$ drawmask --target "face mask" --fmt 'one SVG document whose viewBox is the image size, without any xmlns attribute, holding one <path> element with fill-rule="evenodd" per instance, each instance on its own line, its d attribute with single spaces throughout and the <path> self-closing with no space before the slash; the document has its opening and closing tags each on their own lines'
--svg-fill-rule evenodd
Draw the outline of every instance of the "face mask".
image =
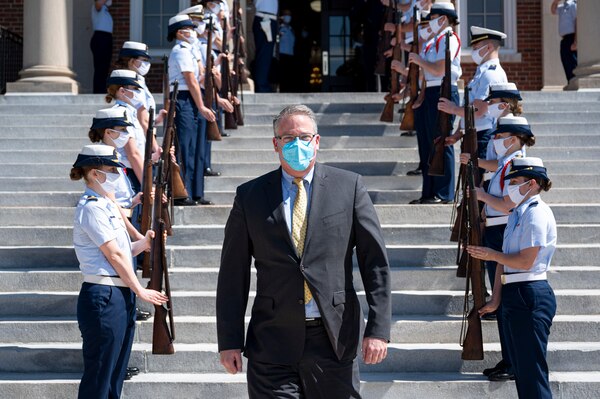
<svg viewBox="0 0 600 399">
<path fill-rule="evenodd" d="M 282 17 L 282 21 L 287 24 L 289 24 L 291 21 L 291 16 L 289 15 L 285 15 Z"/>
<path fill-rule="evenodd" d="M 516 204 L 518 206 L 524 199 L 529 193 L 532 190 L 528 190 L 525 194 L 521 194 L 520 191 L 520 187 L 524 185 L 529 183 L 529 181 L 527 181 L 523 183 L 518 185 L 508 185 L 507 190 L 508 190 L 508 194 L 512 202 Z"/>
<path fill-rule="evenodd" d="M 480 53 L 483 48 L 484 47 L 472 52 L 472 58 L 475 63 L 475 64 L 480 65 L 483 59 L 488 55 L 489 51 L 486 51 L 484 55 L 481 55 Z"/>
<path fill-rule="evenodd" d="M 129 102 L 136 110 L 145 105 L 145 97 L 140 89 L 137 90 L 127 89 L 125 90 L 133 94 L 132 98 L 126 97 L 130 101 Z"/>
<path fill-rule="evenodd" d="M 185 30 L 186 33 L 183 34 L 184 40 L 190 44 L 194 44 L 197 39 L 197 32 L 194 30 Z M 187 36 L 186 34 L 187 32 Z"/>
<path fill-rule="evenodd" d="M 442 20 L 443 16 L 441 16 L 429 22 L 429 26 L 434 33 L 436 34 L 441 30 L 442 26 Z"/>
<path fill-rule="evenodd" d="M 126 145 L 129 140 L 128 132 L 126 131 L 123 132 L 112 129 L 108 129 L 112 132 L 113 132 L 119 133 L 119 136 L 115 139 L 109 136 L 115 145 L 116 148 L 118 149 L 122 148 Z"/>
<path fill-rule="evenodd" d="M 428 27 L 423 27 L 425 28 L 419 28 L 419 35 L 421 39 L 425 40 L 429 38 L 430 34 L 428 30 Z"/>
<path fill-rule="evenodd" d="M 494 149 L 499 158 L 503 157 L 506 153 L 508 150 L 504 143 L 507 140 L 511 138 L 509 137 L 506 138 L 496 139 L 493 140 Z"/>
<path fill-rule="evenodd" d="M 505 103 L 496 103 L 488 106 L 488 112 L 491 117 L 495 119 L 498 119 L 503 114 L 506 109 L 507 104 Z M 503 108 L 500 107 L 503 106 Z"/>
<path fill-rule="evenodd" d="M 111 7 L 112 5 L 112 0 L 107 0 L 105 3 L 105 4 L 107 7 Z"/>
<path fill-rule="evenodd" d="M 106 179 L 105 178 L 105 182 L 101 183 L 97 178 L 96 181 L 102 188 L 106 193 L 114 193 L 116 189 L 117 183 L 120 176 L 118 173 L 108 173 L 97 169 L 96 171 L 101 173 L 105 175 Z"/>
<path fill-rule="evenodd" d="M 195 28 L 195 32 L 196 32 L 198 36 L 200 36 L 204 33 L 206 28 L 206 24 L 205 23 L 201 23 Z"/>
<path fill-rule="evenodd" d="M 301 141 L 298 137 L 295 140 L 288 143 L 282 148 L 282 156 L 291 168 L 297 171 L 303 171 L 307 169 L 315 155 L 315 151 L 312 142 Z"/>
<path fill-rule="evenodd" d="M 421 1 L 417 1 L 416 4 L 416 8 L 417 6 L 418 10 L 422 10 L 424 7 Z"/>
<path fill-rule="evenodd" d="M 212 4 L 209 8 L 210 12 L 214 14 L 218 14 L 220 12 L 221 8 L 220 4 Z"/>
<path fill-rule="evenodd" d="M 137 68 L 137 73 L 142 76 L 145 76 L 148 72 L 150 68 L 151 65 L 150 62 L 146 61 L 141 61 L 141 65 Z"/>
</svg>

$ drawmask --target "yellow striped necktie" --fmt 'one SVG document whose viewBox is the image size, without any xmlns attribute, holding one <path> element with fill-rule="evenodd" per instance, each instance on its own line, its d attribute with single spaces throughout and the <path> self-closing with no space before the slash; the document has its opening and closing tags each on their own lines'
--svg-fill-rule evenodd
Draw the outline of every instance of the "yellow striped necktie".
<svg viewBox="0 0 600 399">
<path fill-rule="evenodd" d="M 307 206 L 307 194 L 303 182 L 303 178 L 296 178 L 292 181 L 298 188 L 297 194 L 294 203 L 292 221 L 292 238 L 298 254 L 301 258 L 303 253 L 307 227 L 307 220 L 306 216 Z M 307 303 L 313 298 L 312 294 L 305 280 L 304 282 L 304 302 Z"/>
</svg>

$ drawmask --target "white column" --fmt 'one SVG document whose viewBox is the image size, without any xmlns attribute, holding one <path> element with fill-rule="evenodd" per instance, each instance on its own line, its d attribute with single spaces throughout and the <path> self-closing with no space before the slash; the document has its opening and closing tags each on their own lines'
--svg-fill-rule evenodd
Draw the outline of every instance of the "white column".
<svg viewBox="0 0 600 399">
<path fill-rule="evenodd" d="M 70 37 L 72 22 L 71 0 L 24 0 L 24 36 L 23 59 L 24 69 L 19 72 L 20 80 L 8 84 L 6 92 L 64 92 L 78 94 L 78 83 L 74 79 L 76 75 L 71 69 L 71 44 Z"/>
<path fill-rule="evenodd" d="M 578 66 L 574 71 L 575 75 L 574 84 L 577 89 L 600 89 L 600 47 L 597 40 L 600 36 L 600 25 L 599 21 L 600 13 L 600 1 L 596 0 L 578 0 L 577 21 Z"/>
</svg>

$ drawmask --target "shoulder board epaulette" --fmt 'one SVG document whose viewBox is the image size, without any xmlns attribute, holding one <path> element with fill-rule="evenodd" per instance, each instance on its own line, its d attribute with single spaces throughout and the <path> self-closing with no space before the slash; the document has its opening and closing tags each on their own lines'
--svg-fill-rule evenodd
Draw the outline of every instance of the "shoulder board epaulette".
<svg viewBox="0 0 600 399">
<path fill-rule="evenodd" d="M 536 207 L 538 205 L 538 201 L 533 201 L 535 202 L 530 203 L 528 207 Z"/>
<path fill-rule="evenodd" d="M 492 70 L 496 70 L 497 66 L 498 65 L 492 65 L 487 69 Z"/>
<path fill-rule="evenodd" d="M 86 199 L 86 202 L 91 201 L 97 201 L 98 199 L 98 197 L 94 196 L 88 196 L 84 199 Z"/>
</svg>

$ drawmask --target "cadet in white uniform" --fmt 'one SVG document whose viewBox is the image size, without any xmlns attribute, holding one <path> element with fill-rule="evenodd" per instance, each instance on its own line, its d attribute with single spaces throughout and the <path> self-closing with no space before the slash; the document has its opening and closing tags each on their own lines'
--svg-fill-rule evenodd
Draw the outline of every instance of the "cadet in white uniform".
<svg viewBox="0 0 600 399">
<path fill-rule="evenodd" d="M 511 211 L 505 231 L 502 253 L 486 247 L 468 247 L 469 253 L 476 258 L 498 262 L 495 287 L 491 300 L 480 311 L 481 315 L 494 311 L 502 304 L 501 315 L 506 344 L 515 373 L 517 391 L 519 398 L 551 398 L 552 394 L 549 382 L 549 371 L 546 359 L 548 340 L 551 324 L 556 311 L 556 301 L 554 293 L 547 281 L 547 273 L 557 244 L 557 232 L 555 218 L 549 206 L 543 202 L 539 194 L 550 189 L 552 185 L 541 158 L 515 158 L 512 162 L 511 170 L 504 178 L 511 183 L 508 187 L 509 197 L 517 206 Z"/>
<path fill-rule="evenodd" d="M 77 318 L 83 341 L 84 371 L 79 389 L 79 398 L 120 398 L 135 331 L 135 295 L 148 302 L 159 305 L 168 299 L 159 292 L 143 288 L 137 279 L 131 257 L 149 248 L 153 232 L 149 231 L 144 239 L 132 243 L 126 230 L 124 222 L 116 204 L 106 196 L 114 187 L 114 182 L 120 179 L 116 169 L 123 167 L 114 148 L 104 145 L 88 145 L 83 148 L 69 174 L 72 180 L 84 179 L 86 186 L 85 193 L 78 202 L 74 217 L 73 244 L 84 279 L 77 303 Z"/>
</svg>

